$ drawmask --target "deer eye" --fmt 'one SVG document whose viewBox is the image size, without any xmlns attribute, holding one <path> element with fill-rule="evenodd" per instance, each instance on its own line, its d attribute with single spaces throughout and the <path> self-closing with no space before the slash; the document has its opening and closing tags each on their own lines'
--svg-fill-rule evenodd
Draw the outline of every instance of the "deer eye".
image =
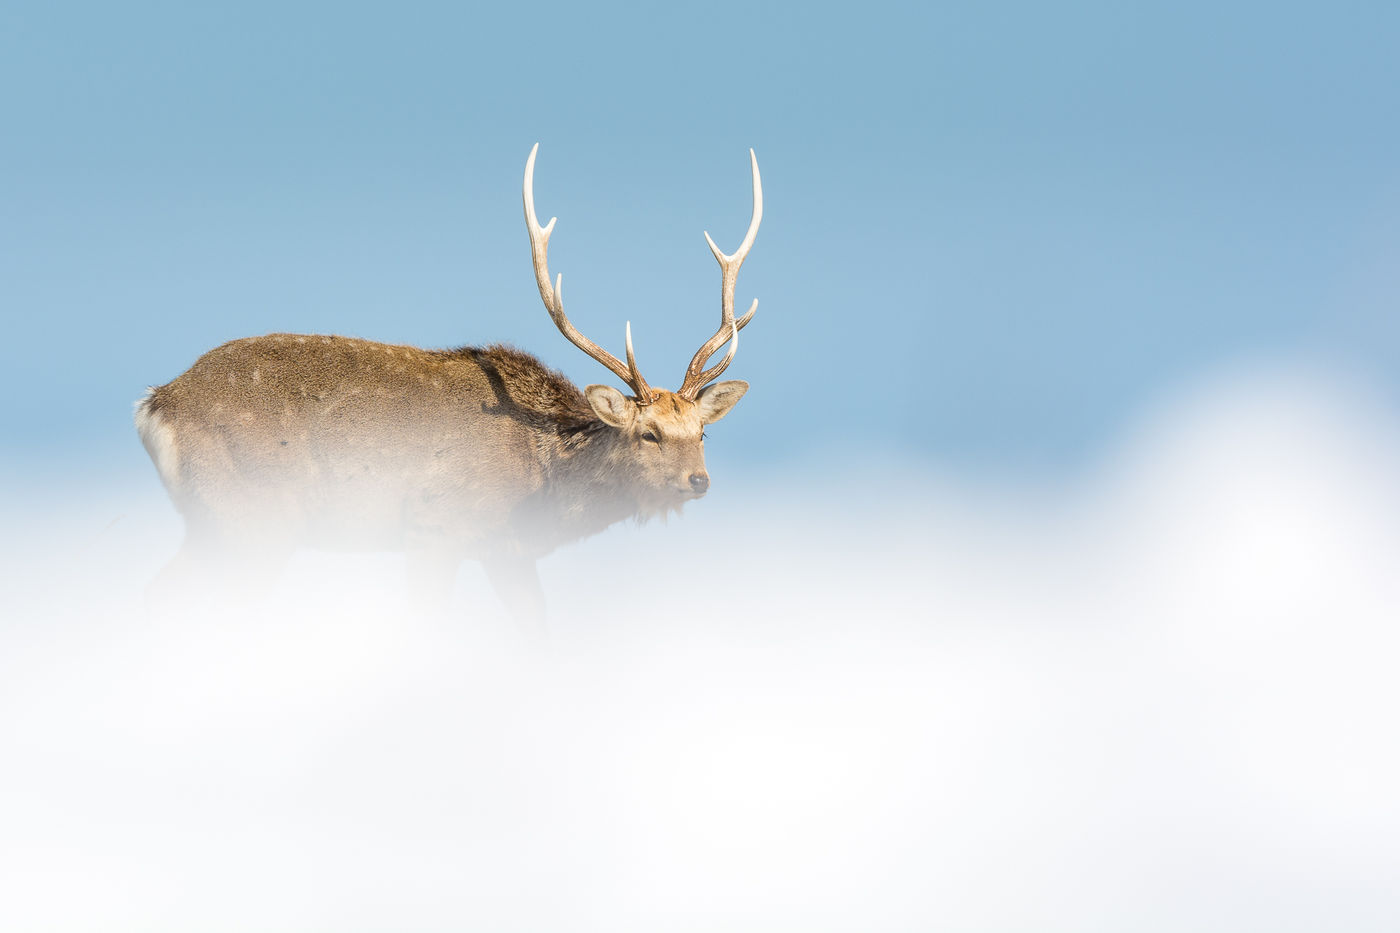
<svg viewBox="0 0 1400 933">
<path fill-rule="evenodd" d="M 652 443 L 659 443 L 659 439 L 655 433 L 648 431 L 642 435 L 642 440 Z"/>
</svg>

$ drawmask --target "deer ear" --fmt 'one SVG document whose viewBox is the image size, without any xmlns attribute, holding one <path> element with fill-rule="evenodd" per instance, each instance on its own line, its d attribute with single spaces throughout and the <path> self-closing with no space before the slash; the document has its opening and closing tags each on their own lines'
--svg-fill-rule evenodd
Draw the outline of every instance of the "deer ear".
<svg viewBox="0 0 1400 933">
<path fill-rule="evenodd" d="M 597 416 L 608 425 L 622 429 L 628 425 L 630 401 L 621 392 L 609 386 L 596 384 L 587 386 L 585 390 L 586 397 Z"/>
<path fill-rule="evenodd" d="M 748 383 L 740 380 L 731 380 L 713 384 L 701 390 L 696 401 L 703 424 L 708 424 L 718 421 L 733 408 L 749 388 Z"/>
</svg>

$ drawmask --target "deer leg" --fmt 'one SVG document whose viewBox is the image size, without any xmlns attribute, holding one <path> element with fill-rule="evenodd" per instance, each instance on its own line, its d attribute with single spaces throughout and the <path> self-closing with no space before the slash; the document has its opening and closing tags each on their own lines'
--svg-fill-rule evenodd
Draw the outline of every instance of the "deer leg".
<svg viewBox="0 0 1400 933">
<path fill-rule="evenodd" d="M 497 557 L 482 561 L 488 578 L 511 616 L 535 637 L 543 638 L 546 633 L 546 617 L 544 597 L 535 562 L 532 558 L 516 557 Z"/>
<path fill-rule="evenodd" d="M 427 548 L 408 552 L 406 556 L 405 577 L 410 599 L 416 608 L 425 612 L 442 613 L 450 604 L 458 567 L 461 560 L 459 555 L 443 550 Z"/>
<path fill-rule="evenodd" d="M 183 608 L 196 600 L 207 587 L 209 572 L 204 562 L 194 554 L 187 536 L 185 543 L 149 583 L 144 591 L 147 607 L 159 611 L 165 611 Z"/>
<path fill-rule="evenodd" d="M 280 540 L 253 542 L 231 550 L 226 559 L 220 563 L 218 570 L 222 578 L 223 599 L 228 604 L 238 606 L 254 605 L 269 596 L 282 578 L 295 549 L 290 543 Z"/>
<path fill-rule="evenodd" d="M 292 551 L 291 545 L 277 539 L 230 540 L 199 525 L 189 525 L 180 549 L 146 589 L 146 603 L 154 609 L 187 609 L 226 605 L 240 606 L 255 603 L 276 584 Z"/>
</svg>

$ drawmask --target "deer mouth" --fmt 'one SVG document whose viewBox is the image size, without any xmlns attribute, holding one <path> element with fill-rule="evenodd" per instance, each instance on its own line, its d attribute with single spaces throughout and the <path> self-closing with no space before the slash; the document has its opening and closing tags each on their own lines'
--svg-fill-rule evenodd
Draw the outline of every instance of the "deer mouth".
<svg viewBox="0 0 1400 933">
<path fill-rule="evenodd" d="M 652 494 L 652 500 L 662 509 L 676 509 L 690 501 L 698 498 L 704 493 L 698 493 L 687 487 L 671 484 L 662 487 L 656 488 Z"/>
</svg>

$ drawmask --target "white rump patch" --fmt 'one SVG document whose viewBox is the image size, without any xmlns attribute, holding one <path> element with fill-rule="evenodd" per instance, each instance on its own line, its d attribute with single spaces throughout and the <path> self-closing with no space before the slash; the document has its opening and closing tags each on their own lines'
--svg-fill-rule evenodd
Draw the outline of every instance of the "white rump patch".
<svg viewBox="0 0 1400 933">
<path fill-rule="evenodd" d="M 143 444 L 167 487 L 174 487 L 179 475 L 179 452 L 175 433 L 159 414 L 151 411 L 149 406 L 154 390 L 150 389 L 135 405 L 134 420 Z"/>
</svg>

